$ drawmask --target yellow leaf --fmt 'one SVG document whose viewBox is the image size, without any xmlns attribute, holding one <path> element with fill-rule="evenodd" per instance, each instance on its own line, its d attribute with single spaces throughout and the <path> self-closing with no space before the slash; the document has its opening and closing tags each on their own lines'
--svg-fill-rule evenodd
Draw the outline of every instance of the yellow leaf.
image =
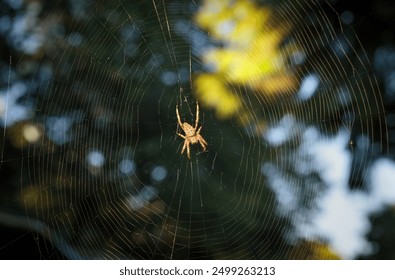
<svg viewBox="0 0 395 280">
<path fill-rule="evenodd" d="M 195 82 L 196 91 L 199 97 L 200 102 L 207 106 L 215 109 L 218 118 L 223 119 L 228 118 L 237 111 L 240 105 L 239 98 L 232 93 L 218 78 L 216 75 L 210 74 L 201 74 L 196 77 Z"/>
</svg>

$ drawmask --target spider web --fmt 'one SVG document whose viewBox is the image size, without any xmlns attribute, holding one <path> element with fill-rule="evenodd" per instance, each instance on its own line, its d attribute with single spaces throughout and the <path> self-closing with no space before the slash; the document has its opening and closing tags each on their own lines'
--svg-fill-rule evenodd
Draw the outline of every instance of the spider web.
<svg viewBox="0 0 395 280">
<path fill-rule="evenodd" d="M 195 20 L 209 1 L 91 1 L 26 2 L 12 6 L 7 0 L 3 4 L 16 19 L 7 26 L 3 16 L 2 33 L 13 31 L 6 42 L 14 48 L 3 67 L 1 108 L 3 125 L 0 173 L 7 183 L 0 203 L 2 224 L 31 231 L 38 237 L 37 247 L 50 253 L 57 249 L 65 258 L 76 259 L 254 259 L 354 258 L 370 252 L 368 238 L 373 231 L 369 218 L 395 202 L 391 188 L 384 193 L 381 179 L 393 171 L 393 142 L 389 142 L 394 113 L 390 90 L 380 88 L 380 79 L 385 79 L 393 66 L 380 64 L 377 78 L 371 62 L 384 63 L 381 57 L 394 49 L 378 46 L 373 58 L 373 46 L 366 46 L 355 33 L 367 24 L 366 18 L 355 18 L 348 10 L 337 12 L 336 5 L 319 1 L 263 1 L 254 4 L 257 9 L 269 8 L 271 17 L 265 30 L 286 30 L 278 47 L 278 53 L 286 60 L 282 68 L 265 77 L 265 86 L 271 83 L 276 90 L 258 90 L 254 85 L 260 82 L 260 77 L 253 77 L 247 82 L 236 82 L 226 73 L 220 76 L 218 66 L 205 62 L 210 50 L 223 50 L 230 46 Z M 197 144 L 191 146 L 191 159 L 181 152 L 184 140 L 175 133 L 183 131 L 177 124 L 176 105 L 179 109 L 182 121 L 194 125 L 197 100 L 200 106 L 201 135 L 209 143 L 206 152 Z M 225 96 L 215 102 L 216 87 L 206 98 L 198 89 L 198 78 L 208 73 L 215 75 L 217 81 L 225 86 L 239 105 L 229 116 L 220 115 L 220 108 L 231 108 Z M 352 221 L 361 221 L 341 232 L 348 240 L 341 239 L 335 228 Z M 354 238 L 355 243 L 347 247 L 343 243 Z M 344 211 L 344 218 L 339 218 L 339 211 Z M 334 200 L 338 210 L 331 209 Z M 16 29 L 18 23 L 25 27 Z"/>
</svg>

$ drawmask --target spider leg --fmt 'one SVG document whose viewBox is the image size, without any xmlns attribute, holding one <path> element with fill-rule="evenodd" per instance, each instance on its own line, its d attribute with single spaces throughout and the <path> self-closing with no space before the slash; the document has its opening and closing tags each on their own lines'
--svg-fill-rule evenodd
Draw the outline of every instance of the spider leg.
<svg viewBox="0 0 395 280">
<path fill-rule="evenodd" d="M 187 138 L 183 135 L 179 133 L 176 134 L 185 139 Z"/>
<path fill-rule="evenodd" d="M 187 143 L 189 142 L 185 141 L 184 140 L 184 144 L 183 147 L 181 151 L 181 155 L 182 155 L 184 151 L 187 146 Z"/>
<path fill-rule="evenodd" d="M 199 136 L 198 139 L 199 144 L 200 144 L 203 149 L 204 152 L 206 149 L 206 147 L 207 143 L 203 137 Z"/>
<path fill-rule="evenodd" d="M 178 123 L 181 128 L 183 127 L 182 124 L 178 109 L 178 105 L 176 105 L 176 112 Z"/>
<path fill-rule="evenodd" d="M 196 113 L 195 126 L 195 130 L 197 129 L 199 121 L 199 117 L 200 113 L 199 106 L 198 102 L 196 102 Z"/>
<path fill-rule="evenodd" d="M 190 147 L 189 142 L 186 142 L 186 146 L 188 159 L 190 159 Z"/>
<path fill-rule="evenodd" d="M 195 134 L 199 134 L 201 129 L 202 129 L 202 125 L 196 132 Z"/>
</svg>

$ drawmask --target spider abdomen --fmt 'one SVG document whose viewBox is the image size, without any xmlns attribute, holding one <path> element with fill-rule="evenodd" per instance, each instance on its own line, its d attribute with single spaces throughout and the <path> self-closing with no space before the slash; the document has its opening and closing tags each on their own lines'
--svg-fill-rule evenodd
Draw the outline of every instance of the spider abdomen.
<svg viewBox="0 0 395 280">
<path fill-rule="evenodd" d="M 188 123 L 184 122 L 183 125 L 183 129 L 186 135 L 187 136 L 191 136 L 195 135 L 196 130 L 190 125 Z"/>
</svg>

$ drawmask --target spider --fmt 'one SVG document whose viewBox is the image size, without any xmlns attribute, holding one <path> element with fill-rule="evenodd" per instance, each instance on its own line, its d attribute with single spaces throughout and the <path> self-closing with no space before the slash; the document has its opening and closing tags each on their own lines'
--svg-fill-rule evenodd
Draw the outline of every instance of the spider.
<svg viewBox="0 0 395 280">
<path fill-rule="evenodd" d="M 198 129 L 197 130 L 199 119 L 199 106 L 197 102 L 196 104 L 196 114 L 195 125 L 193 128 L 190 124 L 186 122 L 182 123 L 181 120 L 178 109 L 178 106 L 176 106 L 176 111 L 178 122 L 179 125 L 184 132 L 185 136 L 179 133 L 176 133 L 185 140 L 184 143 L 181 153 L 182 155 L 186 148 L 188 157 L 190 160 L 190 145 L 198 143 L 202 146 L 204 152 L 206 148 L 207 143 L 204 138 L 200 135 L 200 132 L 202 128 L 202 126 Z"/>
</svg>

